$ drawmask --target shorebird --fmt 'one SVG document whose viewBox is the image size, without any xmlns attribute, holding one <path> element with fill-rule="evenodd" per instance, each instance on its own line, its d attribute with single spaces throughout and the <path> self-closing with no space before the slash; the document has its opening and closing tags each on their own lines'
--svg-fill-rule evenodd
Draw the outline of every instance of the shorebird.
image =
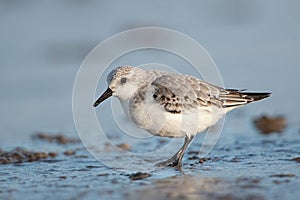
<svg viewBox="0 0 300 200">
<path fill-rule="evenodd" d="M 107 77 L 108 88 L 93 104 L 94 108 L 109 97 L 114 96 L 119 99 L 124 110 L 137 126 L 156 136 L 178 138 L 185 138 L 184 144 L 173 157 L 167 160 L 156 164 L 158 166 L 165 166 L 180 167 L 184 153 L 190 143 L 195 135 L 205 130 L 209 127 L 213 125 L 228 112 L 234 109 L 252 102 L 260 100 L 270 96 L 270 93 L 262 92 L 251 93 L 244 90 L 226 89 L 211 84 L 189 75 L 185 75 L 162 71 L 154 70 L 145 70 L 131 66 L 121 66 L 111 71 Z"/>
</svg>

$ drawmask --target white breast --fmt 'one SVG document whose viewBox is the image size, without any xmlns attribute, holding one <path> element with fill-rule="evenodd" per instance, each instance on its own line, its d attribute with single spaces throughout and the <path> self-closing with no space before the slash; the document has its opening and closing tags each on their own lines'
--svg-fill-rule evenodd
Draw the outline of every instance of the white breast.
<svg viewBox="0 0 300 200">
<path fill-rule="evenodd" d="M 213 125 L 223 116 L 224 112 L 218 108 L 208 107 L 200 107 L 199 109 L 192 112 L 179 113 L 175 114 L 166 111 L 163 106 L 154 101 L 150 93 L 149 92 L 144 100 L 137 103 L 130 101 L 129 106 L 129 112 L 132 119 L 136 124 L 137 126 L 146 130 L 152 134 L 164 137 L 184 137 L 187 135 L 194 135 L 205 130 L 208 127 Z"/>
</svg>

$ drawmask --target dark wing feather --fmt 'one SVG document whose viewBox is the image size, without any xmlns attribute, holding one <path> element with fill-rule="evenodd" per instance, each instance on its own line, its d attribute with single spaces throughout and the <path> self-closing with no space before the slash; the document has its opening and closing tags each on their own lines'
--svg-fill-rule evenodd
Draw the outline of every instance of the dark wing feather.
<svg viewBox="0 0 300 200">
<path fill-rule="evenodd" d="M 206 107 L 212 104 L 222 108 L 222 101 L 218 98 L 221 88 L 211 85 L 196 78 L 191 76 L 187 76 L 176 74 L 169 74 L 161 76 L 154 80 L 151 84 L 154 88 L 153 98 L 157 102 L 164 107 L 166 111 L 176 114 L 177 113 L 181 113 L 185 110 L 189 111 L 199 109 L 200 106 Z"/>
<path fill-rule="evenodd" d="M 222 101 L 223 103 L 223 107 L 227 108 L 228 107 L 236 107 L 256 101 L 263 99 L 270 96 L 270 93 L 264 93 L 266 92 L 261 93 L 255 92 L 253 93 L 249 92 L 245 92 L 245 90 L 235 90 L 229 89 L 221 92 L 219 97 Z"/>
</svg>

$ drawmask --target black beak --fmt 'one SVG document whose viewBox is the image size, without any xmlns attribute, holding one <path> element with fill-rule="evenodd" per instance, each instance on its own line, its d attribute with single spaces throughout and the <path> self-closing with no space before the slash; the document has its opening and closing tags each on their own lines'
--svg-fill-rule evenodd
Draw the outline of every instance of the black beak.
<svg viewBox="0 0 300 200">
<path fill-rule="evenodd" d="M 102 102 L 108 98 L 112 96 L 113 91 L 109 88 L 96 100 L 96 101 L 93 105 L 93 107 L 96 107 L 97 106 Z"/>
</svg>

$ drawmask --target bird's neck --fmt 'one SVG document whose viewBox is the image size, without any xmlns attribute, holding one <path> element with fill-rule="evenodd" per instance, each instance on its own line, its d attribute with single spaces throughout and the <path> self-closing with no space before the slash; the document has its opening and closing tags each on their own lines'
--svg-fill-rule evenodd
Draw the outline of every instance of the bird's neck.
<svg viewBox="0 0 300 200">
<path fill-rule="evenodd" d="M 135 94 L 138 89 L 138 86 L 136 85 L 130 85 L 130 86 L 122 88 L 122 89 L 118 91 L 119 92 L 114 95 L 122 102 L 125 101 L 123 102 L 128 102 L 133 95 Z"/>
</svg>

